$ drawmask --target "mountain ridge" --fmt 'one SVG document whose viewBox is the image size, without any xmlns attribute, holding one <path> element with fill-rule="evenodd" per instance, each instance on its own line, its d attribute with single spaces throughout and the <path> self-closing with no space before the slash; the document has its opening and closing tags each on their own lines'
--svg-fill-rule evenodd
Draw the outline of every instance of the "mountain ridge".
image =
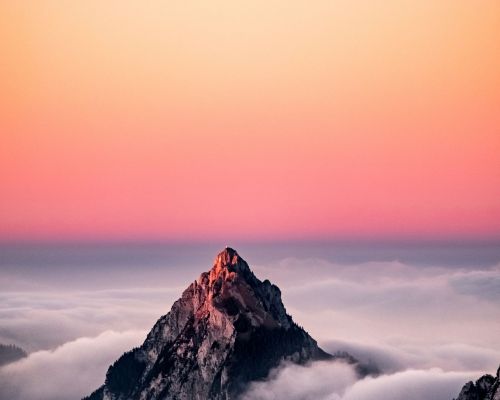
<svg viewBox="0 0 500 400">
<path fill-rule="evenodd" d="M 169 313 L 161 317 L 152 328 L 142 345 L 124 354 L 107 370 L 105 384 L 85 399 L 89 400 L 174 399 L 200 399 L 227 400 L 234 399 L 245 390 L 250 382 L 265 378 L 269 372 L 283 361 L 288 361 L 301 364 L 315 360 L 330 360 L 339 359 L 356 366 L 359 374 L 368 374 L 351 355 L 340 353 L 333 356 L 320 349 L 315 340 L 288 315 L 282 302 L 280 289 L 268 280 L 260 281 L 234 249 L 226 247 L 215 259 L 212 269 L 203 273 L 187 288 L 173 305 Z"/>
</svg>

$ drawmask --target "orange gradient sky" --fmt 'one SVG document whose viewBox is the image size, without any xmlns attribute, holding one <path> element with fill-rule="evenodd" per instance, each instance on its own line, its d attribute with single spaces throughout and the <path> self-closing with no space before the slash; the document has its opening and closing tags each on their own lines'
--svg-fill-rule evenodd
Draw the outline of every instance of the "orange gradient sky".
<svg viewBox="0 0 500 400">
<path fill-rule="evenodd" d="M 0 240 L 44 239 L 211 239 L 450 238 L 500 238 L 500 2 L 459 0 L 425 1 L 211 1 L 32 1 L 1 1 L 0 10 Z"/>
</svg>

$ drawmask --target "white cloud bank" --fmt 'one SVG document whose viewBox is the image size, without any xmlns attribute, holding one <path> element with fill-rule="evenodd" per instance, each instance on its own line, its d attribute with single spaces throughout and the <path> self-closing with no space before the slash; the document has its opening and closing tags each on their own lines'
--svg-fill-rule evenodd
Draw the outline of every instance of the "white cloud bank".
<svg viewBox="0 0 500 400">
<path fill-rule="evenodd" d="M 252 384 L 248 391 L 242 396 L 242 400 L 320 400 L 339 399 L 342 393 L 356 382 L 356 374 L 352 367 L 344 363 L 323 361 L 304 366 L 292 364 L 287 364 L 271 372 L 269 379 L 263 382 L 259 382 Z"/>
<path fill-rule="evenodd" d="M 338 264 L 319 259 L 285 259 L 278 263 L 258 266 L 255 273 L 262 278 L 268 278 L 280 287 L 287 311 L 321 343 L 336 342 L 354 342 L 395 353 L 402 365 L 392 366 L 392 371 L 400 370 L 401 367 L 423 369 L 438 367 L 444 370 L 478 370 L 489 371 L 497 368 L 500 361 L 500 319 L 496 318 L 500 304 L 500 264 L 484 267 L 415 266 L 397 262 L 369 262 L 353 265 Z M 332 345 L 326 350 L 335 350 Z"/>
<path fill-rule="evenodd" d="M 410 370 L 374 377 L 368 377 L 361 380 L 356 380 L 355 373 L 351 366 L 337 362 L 317 362 L 306 366 L 286 365 L 274 371 L 268 380 L 252 384 L 248 391 L 242 396 L 242 400 L 380 400 L 421 400 L 425 399 L 440 400 L 451 400 L 457 395 L 465 382 L 478 377 L 478 372 L 445 372 L 439 369 L 419 370 Z"/>
<path fill-rule="evenodd" d="M 369 377 L 355 383 L 352 387 L 348 388 L 344 396 L 340 397 L 341 400 L 372 400 L 376 399 L 393 400 L 421 400 L 425 399 L 440 400 L 450 400 L 457 396 L 464 383 L 472 379 L 477 379 L 480 375 L 478 372 L 472 373 L 445 372 L 439 369 L 432 369 L 428 370 L 409 370 L 389 375 L 385 375 L 375 378 Z"/>
<path fill-rule="evenodd" d="M 107 331 L 94 338 L 81 338 L 64 344 L 52 351 L 38 351 L 30 354 L 27 358 L 0 368 L 0 399 L 19 400 L 70 400 L 79 399 L 89 394 L 103 384 L 107 369 L 122 353 L 141 344 L 145 337 L 146 331 L 129 331 L 120 333 L 112 331 Z"/>
<path fill-rule="evenodd" d="M 114 290 L 78 291 L 57 290 L 49 291 L 17 292 L 19 291 L 0 292 L 0 343 L 14 343 L 29 352 L 52 349 L 81 337 L 94 337 L 107 330 L 112 330 L 120 332 L 131 330 L 149 330 L 160 316 L 167 313 L 171 305 L 180 295 L 183 289 L 166 287 L 162 289 L 133 288 Z"/>
</svg>

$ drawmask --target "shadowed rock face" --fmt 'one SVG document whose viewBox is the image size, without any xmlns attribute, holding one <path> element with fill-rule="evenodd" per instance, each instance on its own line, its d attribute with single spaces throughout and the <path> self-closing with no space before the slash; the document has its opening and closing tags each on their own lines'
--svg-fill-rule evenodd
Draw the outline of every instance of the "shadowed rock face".
<svg viewBox="0 0 500 400">
<path fill-rule="evenodd" d="M 295 324 L 282 305 L 280 289 L 267 280 L 263 282 L 256 278 L 245 261 L 232 248 L 227 248 L 216 257 L 212 270 L 204 273 L 185 290 L 180 299 L 175 302 L 170 312 L 158 320 L 141 347 L 126 353 L 109 368 L 104 385 L 86 399 L 91 400 L 160 399 L 198 400 L 213 399 L 222 400 L 233 399 L 244 390 L 249 382 L 263 378 L 284 359 L 301 364 L 311 360 L 334 358 L 318 347 L 317 343 L 300 327 Z M 356 362 L 347 355 L 344 359 L 350 362 Z"/>
<path fill-rule="evenodd" d="M 491 375 L 485 375 L 478 379 L 475 384 L 473 382 L 469 382 L 465 384 L 456 400 L 500 400 L 500 366 L 497 371 L 496 378 Z"/>
</svg>

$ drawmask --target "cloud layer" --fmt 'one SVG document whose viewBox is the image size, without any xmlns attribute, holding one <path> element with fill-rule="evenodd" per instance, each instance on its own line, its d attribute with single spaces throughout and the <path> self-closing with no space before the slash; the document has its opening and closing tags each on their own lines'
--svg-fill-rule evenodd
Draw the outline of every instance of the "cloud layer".
<svg viewBox="0 0 500 400">
<path fill-rule="evenodd" d="M 438 263 L 423 265 L 397 261 L 373 261 L 342 263 L 320 258 L 287 258 L 275 261 L 251 265 L 259 279 L 268 278 L 280 287 L 288 312 L 316 338 L 326 351 L 346 350 L 362 361 L 375 362 L 383 371 L 383 375 L 358 381 L 351 367 L 337 363 L 315 363 L 308 366 L 285 365 L 274 371 L 267 381 L 254 384 L 244 399 L 303 400 L 359 400 L 381 398 L 389 400 L 418 399 L 448 400 L 455 396 L 465 381 L 496 370 L 500 361 L 500 320 L 496 317 L 500 304 L 500 265 L 442 265 Z M 0 369 L 0 397 L 12 400 L 71 400 L 88 394 L 103 382 L 107 368 L 122 352 L 140 344 L 155 321 L 169 310 L 189 281 L 211 266 L 158 269 L 158 264 L 137 268 L 131 265 L 121 267 L 111 266 L 73 269 L 60 265 L 53 271 L 47 262 L 42 272 L 33 266 L 34 275 L 12 267 L 0 276 L 0 342 L 17 344 L 31 352 L 28 358 Z"/>
<path fill-rule="evenodd" d="M 124 331 L 137 329 L 142 330 L 150 329 L 156 320 L 168 311 L 169 307 L 182 291 L 180 288 L 164 289 L 143 288 L 129 289 L 89 291 L 69 291 L 65 290 L 22 292 L 4 292 L 0 294 L 0 343 L 14 343 L 29 351 L 51 349 L 84 336 L 93 337 L 106 330 Z"/>
<path fill-rule="evenodd" d="M 324 343 L 332 341 L 358 343 L 398 356 L 393 362 L 403 362 L 406 367 L 425 368 L 439 367 L 445 370 L 496 369 L 500 360 L 500 320 L 494 317 L 498 312 L 500 301 L 496 291 L 500 273 L 500 266 L 480 267 L 415 266 L 397 262 L 367 262 L 354 265 L 345 265 L 319 259 L 286 259 L 274 265 L 261 265 L 257 267 L 257 276 L 266 277 L 277 283 L 282 290 L 285 305 L 296 321 L 307 328 L 312 335 Z"/>
<path fill-rule="evenodd" d="M 286 364 L 274 371 L 266 381 L 254 383 L 243 396 L 241 400 L 371 400 L 375 399 L 394 400 L 420 400 L 424 399 L 441 400 L 450 400 L 457 395 L 464 382 L 474 378 L 478 374 L 473 372 L 468 373 L 446 372 L 439 369 L 419 370 L 407 370 L 400 372 L 357 380 L 353 369 L 348 365 L 336 362 L 318 362 L 305 366 Z"/>
<path fill-rule="evenodd" d="M 107 368 L 124 352 L 138 345 L 144 340 L 146 332 L 142 331 L 128 331 L 120 333 L 111 331 L 107 331 L 94 338 L 82 338 L 66 343 L 52 351 L 38 351 L 30 354 L 27 358 L 0 368 L 0 398 L 14 400 L 62 400 L 77 399 L 89 394 L 103 384 Z"/>
</svg>

